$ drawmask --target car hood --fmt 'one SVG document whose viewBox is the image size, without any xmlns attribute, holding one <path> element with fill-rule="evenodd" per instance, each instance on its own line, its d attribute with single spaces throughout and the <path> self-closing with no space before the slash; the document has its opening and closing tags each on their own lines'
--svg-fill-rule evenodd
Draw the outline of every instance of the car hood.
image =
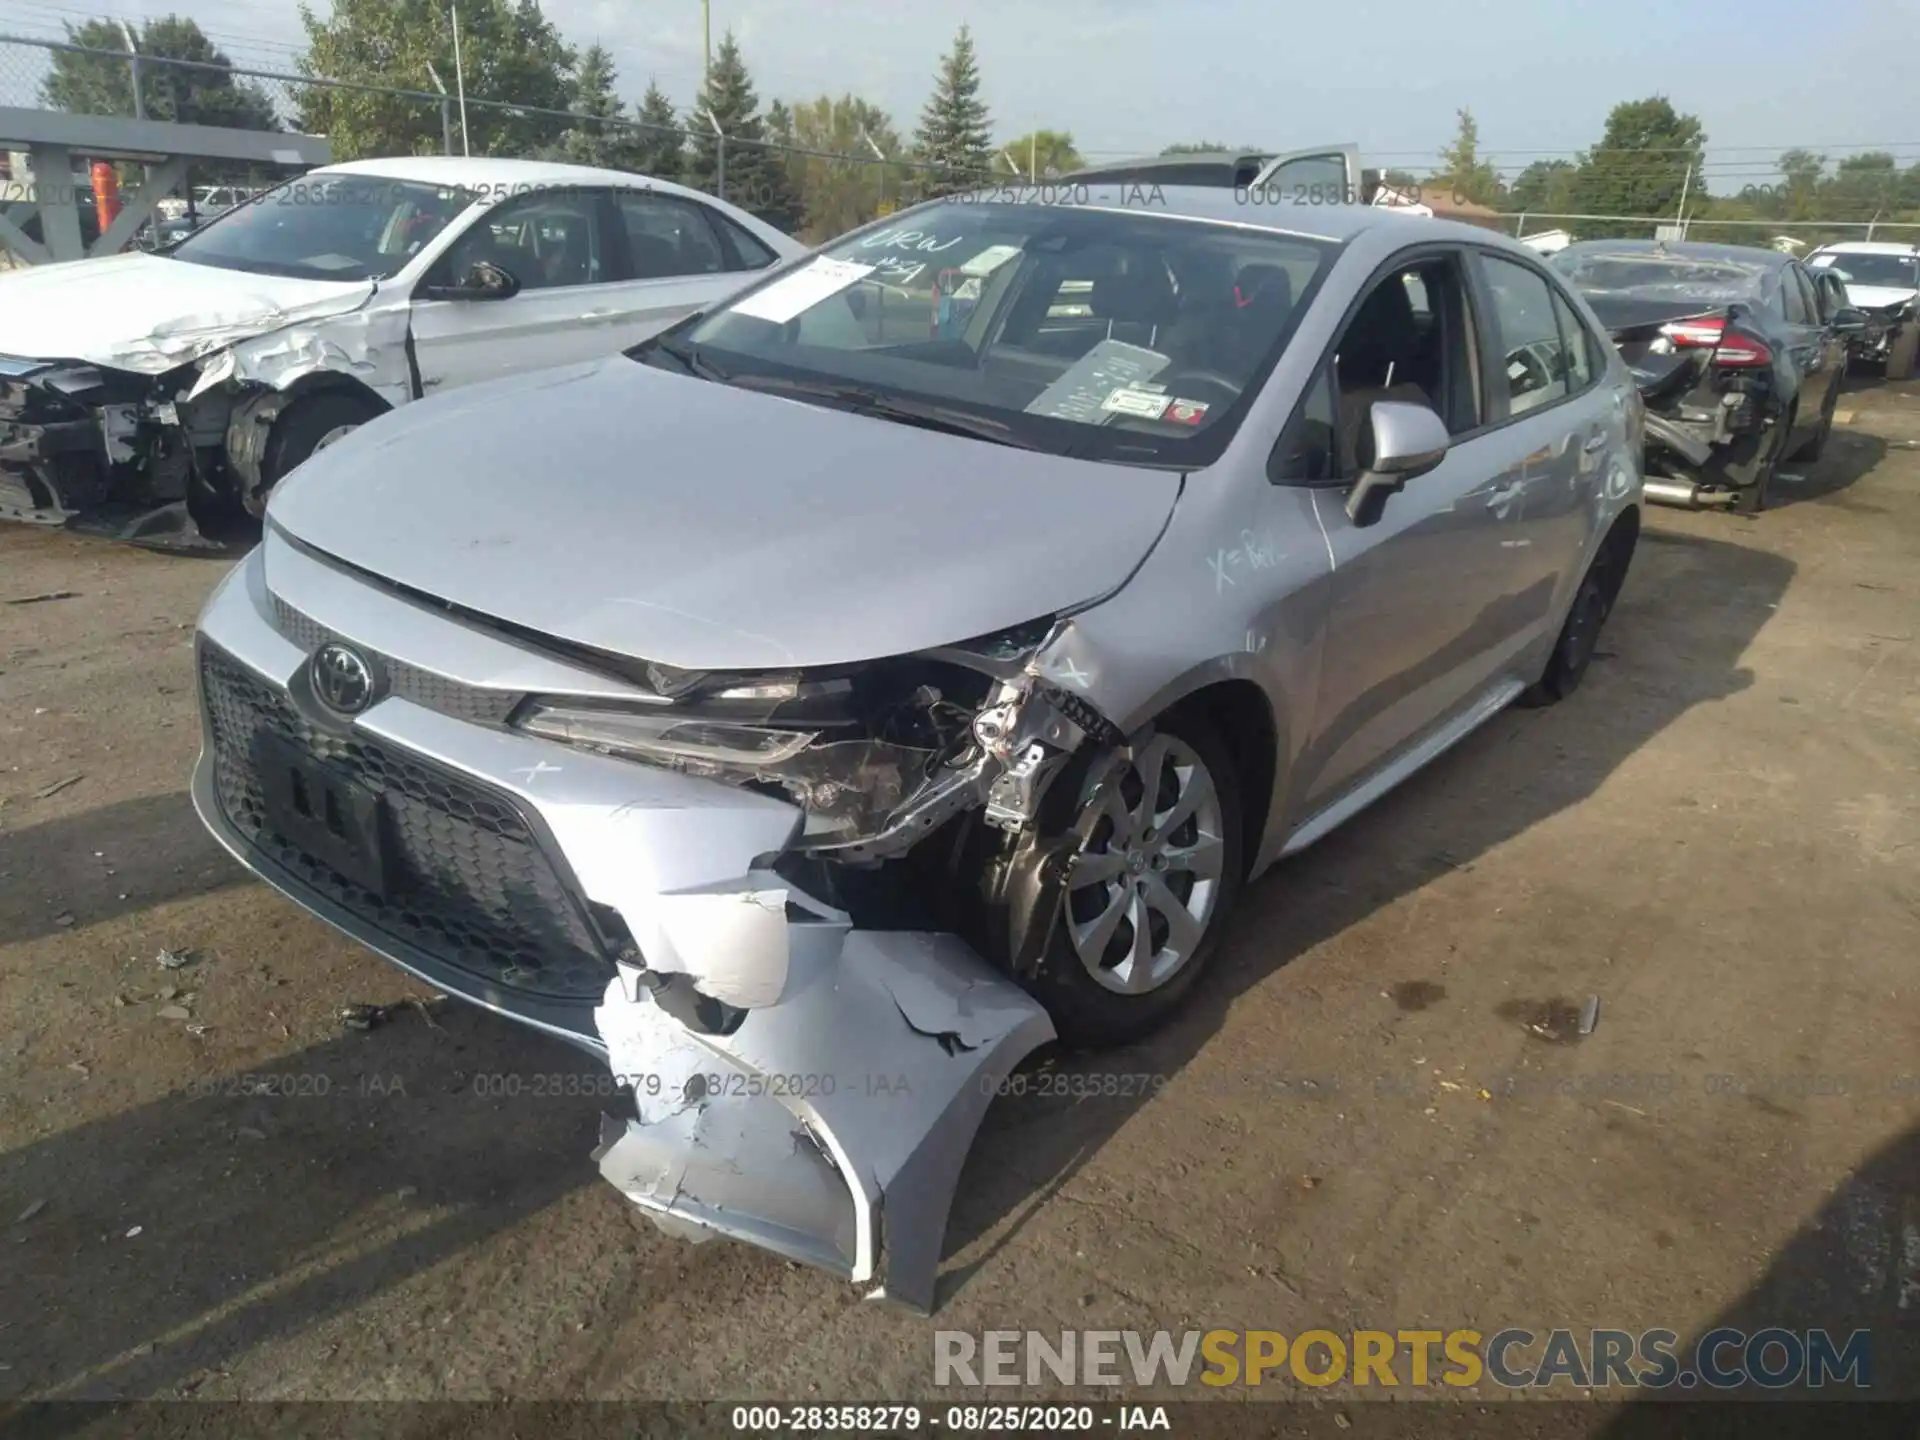
<svg viewBox="0 0 1920 1440">
<path fill-rule="evenodd" d="M 1847 286 L 1848 299 L 1854 307 L 1875 310 L 1910 301 L 1916 297 L 1916 291 L 1912 288 L 1866 285 L 1849 282 Z"/>
<path fill-rule="evenodd" d="M 0 354 L 25 358 L 79 360 L 109 368 L 157 375 L 246 339 L 295 323 L 357 309 L 373 293 L 374 283 L 317 281 L 260 275 L 137 253 L 37 266 L 8 276 L 0 309 Z"/>
<path fill-rule="evenodd" d="M 500 621 L 581 645 L 688 669 L 731 670 L 829 665 L 904 654 L 993 632 L 1101 599 L 1124 583 L 1162 534 L 1183 482 L 1175 473 L 1043 455 L 681 376 L 620 357 L 478 385 L 405 407 L 314 455 L 275 491 L 268 519 L 293 538 L 384 580 Z"/>
</svg>

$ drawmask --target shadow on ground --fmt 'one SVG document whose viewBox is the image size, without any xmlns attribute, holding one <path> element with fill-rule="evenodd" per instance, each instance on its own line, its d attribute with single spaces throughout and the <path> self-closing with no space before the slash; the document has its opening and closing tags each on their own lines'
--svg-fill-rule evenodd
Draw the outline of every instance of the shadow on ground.
<svg viewBox="0 0 1920 1440">
<path fill-rule="evenodd" d="M 555 1043 L 464 1008 L 441 1016 L 439 1030 L 408 1014 L 370 1037 L 351 1034 L 284 1058 L 269 1071 L 295 1089 L 264 1099 L 217 1079 L 210 1093 L 178 1093 L 0 1154 L 0 1196 L 21 1207 L 45 1199 L 45 1212 L 0 1238 L 0 1291 L 13 1326 L 0 1394 L 161 1394 L 267 1339 L 311 1327 L 466 1251 L 599 1178 L 588 1159 L 603 1098 L 583 1095 L 509 1113 L 474 1090 L 471 1074 L 590 1069 Z M 1739 660 L 1786 590 L 1794 569 L 1786 559 L 1726 542 L 1661 531 L 1648 529 L 1587 687 L 1558 709 L 1505 715 L 1342 831 L 1253 886 L 1197 1000 L 1161 1037 L 1101 1067 L 1173 1074 L 1206 1045 L 1237 997 L 1316 944 L 1587 796 L 1642 745 L 1693 707 L 1718 701 L 1751 683 Z M 1006 1216 L 1030 1214 L 1125 1122 L 1141 1100 L 1082 1104 L 1021 1101 L 997 1105 L 970 1159 L 948 1238 L 950 1255 Z M 16 871 L 49 877 L 113 839 L 144 883 L 120 883 L 143 903 L 240 878 L 201 835 L 183 798 L 172 795 L 15 832 L 6 838 Z M 0 909 L 0 936 L 34 932 L 35 917 Z M 963 1283 L 972 1268 L 945 1276 L 944 1294 Z M 121 1297 L 96 1313 L 87 1296 Z M 369 1076 L 402 1090 L 366 1090 Z"/>
<path fill-rule="evenodd" d="M 1656 517 L 1643 534 L 1624 593 L 1600 640 L 1600 652 L 1582 689 L 1560 706 L 1542 711 L 1510 711 L 1318 845 L 1269 872 L 1248 891 L 1210 973 L 1176 1023 L 1146 1043 L 1114 1056 L 1084 1057 L 1055 1054 L 1041 1060 L 1071 1072 L 1173 1075 L 1207 1045 L 1237 998 L 1307 951 L 1378 910 L 1591 795 L 1621 763 L 1690 709 L 1724 699 L 1752 684 L 1740 658 L 1779 603 L 1795 570 L 1791 560 L 1730 542 L 1664 530 Z M 1148 1097 L 1079 1099 L 1071 1084 L 1050 1086 L 1048 1098 L 1003 1101 L 994 1108 L 967 1164 L 948 1237 L 949 1254 L 1012 1215 L 1020 1216 L 986 1253 L 943 1278 L 943 1295 L 950 1294 L 1006 1244 L 1045 1197 L 1066 1182 Z M 1402 1008 L 1418 1008 L 1418 995 L 1408 995 Z"/>
<path fill-rule="evenodd" d="M 111 804 L 35 824 L 0 830 L 0 946 L 58 932 L 63 914 L 77 927 L 247 882 L 248 876 L 219 846 L 200 823 L 184 790 Z"/>
<path fill-rule="evenodd" d="M 175 1094 L 0 1154 L 0 1187 L 14 1223 L 0 1241 L 0 1281 L 10 1373 L 0 1376 L 0 1395 L 94 1399 L 167 1394 L 184 1379 L 277 1336 L 299 1331 L 419 1275 L 598 1178 L 588 1159 L 603 1098 L 552 1096 L 534 1108 L 493 1097 L 484 1075 L 587 1070 L 575 1052 L 489 1015 L 459 1006 L 430 1021 L 410 1009 L 370 1034 L 352 1033 L 286 1057 L 247 1077 L 210 1076 Z"/>
<path fill-rule="evenodd" d="M 1769 495 L 1767 513 L 1755 518 L 1764 523 L 1764 515 L 1797 504 L 1814 502 L 1843 503 L 1848 510 L 1866 514 L 1883 513 L 1883 508 L 1848 494 L 1853 485 L 1880 464 L 1888 449 L 1886 441 L 1870 434 L 1836 427 L 1817 462 L 1783 462 Z"/>
</svg>

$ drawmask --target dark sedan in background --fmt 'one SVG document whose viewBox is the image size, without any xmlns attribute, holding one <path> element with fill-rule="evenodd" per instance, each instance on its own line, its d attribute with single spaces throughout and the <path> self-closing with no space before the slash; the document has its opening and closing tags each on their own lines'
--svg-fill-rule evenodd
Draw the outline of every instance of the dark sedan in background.
<svg viewBox="0 0 1920 1440">
<path fill-rule="evenodd" d="M 1847 336 L 1865 328 L 1866 316 L 1856 308 L 1824 306 L 1811 274 L 1791 256 L 1768 249 L 1687 242 L 1600 240 L 1569 245 L 1549 263 L 1584 295 L 1633 372 L 1646 408 L 1646 498 L 1683 505 L 1725 505 L 1750 514 L 1765 508 L 1775 473 L 1783 460 L 1817 458 L 1826 441 L 1847 360 Z"/>
</svg>

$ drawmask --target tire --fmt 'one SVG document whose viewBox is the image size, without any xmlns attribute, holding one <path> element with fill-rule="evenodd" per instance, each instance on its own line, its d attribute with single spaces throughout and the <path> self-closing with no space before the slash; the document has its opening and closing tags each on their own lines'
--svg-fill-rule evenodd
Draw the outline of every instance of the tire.
<svg viewBox="0 0 1920 1440">
<path fill-rule="evenodd" d="M 1574 596 L 1541 679 L 1522 693 L 1514 703 L 1525 708 L 1543 708 L 1563 701 L 1578 688 L 1590 664 L 1602 629 L 1620 585 L 1613 568 L 1624 558 L 1617 554 L 1618 546 L 1610 539 L 1595 557 Z"/>
<path fill-rule="evenodd" d="M 1732 509 L 1735 514 L 1756 515 L 1765 509 L 1769 499 L 1774 476 L 1789 444 L 1797 413 L 1790 413 L 1782 423 L 1780 440 L 1771 448 L 1771 452 L 1760 467 L 1755 479 L 1748 485 L 1740 488 Z"/>
<path fill-rule="evenodd" d="M 374 402 L 343 392 L 323 392 L 296 401 L 276 418 L 262 458 L 260 486 L 247 497 L 247 508 L 257 516 L 264 511 L 267 494 L 285 475 L 333 440 L 384 413 Z"/>
<path fill-rule="evenodd" d="M 1134 1042 L 1166 1023 L 1198 984 L 1238 901 L 1244 881 L 1243 810 L 1232 753 L 1215 728 L 1201 718 L 1172 712 L 1095 762 L 1082 785 L 1072 826 L 1084 837 L 1051 938 L 1028 988 L 1048 1011 L 1064 1045 L 1096 1050 Z M 1195 809 L 1171 830 L 1140 824 L 1147 770 L 1160 779 L 1155 817 L 1165 817 L 1175 805 L 1195 803 Z M 1175 906 L 1196 928 L 1186 947 L 1178 947 L 1168 906 Z M 1134 917 L 1145 914 L 1147 943 L 1159 945 L 1148 955 Z M 1182 789 L 1198 783 L 1212 793 Z"/>
<path fill-rule="evenodd" d="M 1920 322 L 1911 322 L 1899 332 L 1889 350 L 1885 368 L 1885 377 L 1890 381 L 1903 381 L 1912 378 L 1915 369 L 1916 355 L 1920 350 Z"/>
<path fill-rule="evenodd" d="M 1840 375 L 1835 377 L 1823 406 L 1818 426 L 1811 437 L 1798 448 L 1788 459 L 1809 463 L 1817 461 L 1822 454 L 1832 432 L 1840 385 L 1845 375 L 1844 368 Z"/>
</svg>

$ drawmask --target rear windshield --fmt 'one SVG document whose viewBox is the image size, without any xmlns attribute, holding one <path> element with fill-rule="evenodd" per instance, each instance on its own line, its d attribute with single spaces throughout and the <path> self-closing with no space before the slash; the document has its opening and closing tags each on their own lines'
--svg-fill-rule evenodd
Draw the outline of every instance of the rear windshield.
<svg viewBox="0 0 1920 1440">
<path fill-rule="evenodd" d="M 1583 293 L 1718 303 L 1759 299 L 1767 275 L 1764 267 L 1717 259 L 1636 252 L 1583 252 L 1571 249 L 1562 251 L 1548 263 Z"/>
<path fill-rule="evenodd" d="M 1905 289 L 1920 288 L 1920 264 L 1913 257 L 1881 253 L 1839 254 L 1817 255 L 1809 261 L 1811 267 L 1830 270 L 1848 284 Z"/>
</svg>

